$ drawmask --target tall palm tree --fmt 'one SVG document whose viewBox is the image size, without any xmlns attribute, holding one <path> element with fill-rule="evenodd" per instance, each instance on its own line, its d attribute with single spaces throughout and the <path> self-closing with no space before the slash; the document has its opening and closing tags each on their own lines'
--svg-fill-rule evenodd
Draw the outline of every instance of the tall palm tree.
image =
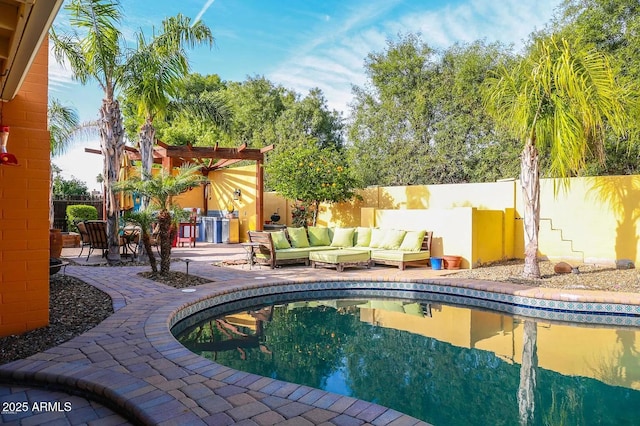
<svg viewBox="0 0 640 426">
<path fill-rule="evenodd" d="M 63 154 L 67 149 L 71 143 L 74 132 L 78 127 L 79 123 L 79 118 L 76 108 L 65 106 L 56 98 L 50 98 L 47 111 L 48 125 L 48 129 L 50 133 L 50 149 L 52 157 Z M 49 214 L 50 226 L 52 229 L 54 225 L 53 190 L 53 177 L 54 167 L 53 163 L 50 172 L 50 189 L 49 198 L 50 210 Z"/>
<path fill-rule="evenodd" d="M 142 162 L 143 177 L 150 173 L 153 161 L 152 148 L 155 141 L 155 129 L 153 125 L 154 118 L 165 114 L 171 100 L 177 94 L 178 82 L 189 73 L 189 64 L 184 49 L 185 45 L 192 48 L 200 44 L 207 44 L 211 47 L 214 41 L 211 31 L 201 20 L 191 24 L 191 19 L 180 14 L 162 21 L 162 31 L 149 42 L 142 33 L 138 35 L 137 44 L 137 49 L 128 57 L 123 76 L 124 93 L 137 107 L 137 112 L 143 122 L 139 135 L 139 144 Z"/>
<path fill-rule="evenodd" d="M 118 101 L 115 97 L 122 72 L 122 66 L 124 59 L 121 34 L 117 27 L 122 17 L 119 0 L 71 0 L 65 7 L 70 16 L 70 24 L 77 30 L 67 34 L 59 34 L 54 27 L 50 32 L 55 57 L 58 62 L 63 63 L 67 61 L 73 73 L 74 78 L 83 84 L 93 81 L 97 82 L 104 92 L 98 123 L 100 138 L 100 146 L 104 159 L 103 175 L 105 180 L 105 189 L 104 200 L 106 213 L 109 248 L 107 257 L 109 261 L 120 261 L 118 226 L 119 201 L 111 188 L 118 178 L 120 164 L 125 144 L 122 117 Z"/>
<path fill-rule="evenodd" d="M 136 67 L 133 72 L 148 76 L 147 82 L 154 82 L 157 93 L 162 93 L 167 87 L 162 87 L 158 90 L 158 81 L 165 81 L 161 78 L 153 80 L 150 76 L 157 71 L 157 63 L 151 67 L 151 73 L 143 67 L 138 67 L 139 62 L 130 58 L 136 57 L 136 51 L 131 52 L 126 49 L 121 32 L 118 28 L 122 15 L 119 0 L 71 0 L 65 7 L 70 16 L 70 24 L 75 30 L 69 34 L 59 33 L 52 27 L 51 34 L 56 59 L 62 63 L 66 60 L 71 67 L 74 77 L 83 84 L 93 81 L 97 82 L 104 92 L 98 123 L 101 149 L 104 159 L 104 193 L 109 248 L 107 259 L 116 262 L 120 260 L 118 227 L 119 199 L 115 196 L 113 188 L 118 179 L 120 166 L 125 144 L 123 121 L 120 106 L 116 97 L 118 90 L 125 90 L 138 83 L 125 77 L 133 75 L 127 67 Z M 181 48 L 185 43 L 190 44 L 202 39 L 212 41 L 210 30 L 200 22 L 186 28 L 190 20 L 179 15 L 175 18 L 167 20 L 165 31 L 153 39 L 151 43 L 143 43 L 138 49 L 146 49 L 156 53 L 162 52 L 166 67 L 162 71 L 173 70 L 170 80 L 186 73 L 188 69 L 184 53 Z M 147 93 L 153 101 L 155 95 L 151 89 Z M 145 40 L 141 34 L 138 40 Z M 154 102 L 162 98 L 160 94 Z"/>
<path fill-rule="evenodd" d="M 198 186 L 206 178 L 200 174 L 200 165 L 186 165 L 179 168 L 177 174 L 172 174 L 164 169 L 160 172 L 153 175 L 149 174 L 142 179 L 139 175 L 135 175 L 125 181 L 117 183 L 115 187 L 117 191 L 134 192 L 147 197 L 151 200 L 151 207 L 159 209 L 157 218 L 159 227 L 160 251 L 160 275 L 166 275 L 170 272 L 171 256 L 171 237 L 172 211 L 175 207 L 173 200 L 174 197 Z M 148 252 L 149 257 L 154 253 Z"/>
<path fill-rule="evenodd" d="M 548 151 L 550 155 L 550 171 L 552 176 L 561 178 L 566 186 L 569 177 L 580 172 L 588 155 L 596 155 L 602 159 L 604 132 L 608 129 L 621 134 L 628 119 L 626 104 L 630 97 L 628 89 L 619 83 L 606 55 L 584 46 L 568 44 L 567 40 L 550 37 L 536 42 L 529 54 L 513 67 L 500 69 L 494 77 L 488 79 L 485 94 L 486 106 L 495 119 L 509 129 L 524 142 L 521 163 L 520 183 L 524 201 L 525 257 L 523 276 L 535 278 L 540 277 L 537 255 L 540 212 L 539 150 Z"/>
</svg>

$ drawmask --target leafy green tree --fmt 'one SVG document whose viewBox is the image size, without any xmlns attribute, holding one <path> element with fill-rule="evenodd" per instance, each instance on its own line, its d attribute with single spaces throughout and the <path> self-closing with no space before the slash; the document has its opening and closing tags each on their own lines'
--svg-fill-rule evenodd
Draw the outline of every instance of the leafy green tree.
<svg viewBox="0 0 640 426">
<path fill-rule="evenodd" d="M 354 99 L 348 133 L 350 142 L 349 157 L 355 175 L 366 185 L 403 185 L 489 181 L 512 176 L 517 172 L 517 144 L 502 129 L 497 129 L 492 118 L 485 111 L 480 89 L 485 78 L 500 62 L 511 57 L 510 50 L 499 44 L 487 44 L 479 41 L 468 44 L 456 44 L 442 52 L 436 52 L 415 35 L 407 35 L 395 42 L 390 40 L 385 52 L 369 54 L 365 63 L 369 82 L 367 86 L 354 88 Z"/>
<path fill-rule="evenodd" d="M 278 149 L 270 157 L 265 170 L 276 191 L 289 200 L 299 200 L 306 206 L 311 208 L 313 226 L 317 221 L 317 215 L 319 204 L 323 202 L 332 203 L 345 201 L 354 197 L 357 184 L 342 153 L 334 148 L 322 148 L 317 145 L 314 140 L 310 139 L 306 146 L 295 146 L 289 149 Z"/>
<path fill-rule="evenodd" d="M 497 120 L 523 142 L 520 181 L 524 203 L 525 261 L 523 276 L 538 278 L 540 274 L 537 257 L 540 210 L 540 188 L 539 151 L 548 151 L 550 155 L 550 173 L 556 177 L 567 178 L 584 168 L 586 158 L 590 155 L 602 153 L 602 138 L 605 125 L 611 126 L 612 131 L 622 132 L 629 115 L 624 103 L 628 96 L 624 87 L 619 84 L 606 56 L 601 52 L 551 37 L 537 42 L 526 57 L 513 67 L 502 67 L 486 84 L 486 105 Z"/>
<path fill-rule="evenodd" d="M 65 179 L 58 174 L 53 178 L 53 195 L 60 197 L 83 196 L 88 196 L 88 188 L 86 183 L 72 176 L 70 179 Z"/>
<path fill-rule="evenodd" d="M 137 174 L 127 180 L 116 183 L 113 188 L 117 191 L 135 192 L 150 199 L 151 203 L 151 208 L 159 210 L 157 217 L 159 229 L 160 251 L 160 275 L 166 275 L 170 272 L 172 235 L 171 230 L 173 216 L 172 211 L 175 207 L 173 200 L 174 197 L 198 186 L 205 179 L 200 173 L 200 167 L 196 165 L 186 165 L 179 168 L 176 174 L 169 173 L 164 169 L 154 175 L 148 175 L 143 179 Z M 145 246 L 148 256 L 154 256 L 150 249 Z"/>
</svg>

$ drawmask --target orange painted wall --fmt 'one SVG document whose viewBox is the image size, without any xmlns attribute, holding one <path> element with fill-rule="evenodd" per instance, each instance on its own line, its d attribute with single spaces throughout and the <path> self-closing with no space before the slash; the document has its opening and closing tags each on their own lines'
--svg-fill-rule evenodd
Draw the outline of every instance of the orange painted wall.
<svg viewBox="0 0 640 426">
<path fill-rule="evenodd" d="M 2 124 L 10 127 L 8 151 L 17 156 L 19 166 L 0 166 L 0 336 L 19 333 L 49 325 L 49 223 L 48 219 L 49 201 L 50 158 L 49 135 L 47 127 L 48 79 L 48 48 L 45 40 L 17 96 L 12 100 L 2 104 Z"/>
</svg>

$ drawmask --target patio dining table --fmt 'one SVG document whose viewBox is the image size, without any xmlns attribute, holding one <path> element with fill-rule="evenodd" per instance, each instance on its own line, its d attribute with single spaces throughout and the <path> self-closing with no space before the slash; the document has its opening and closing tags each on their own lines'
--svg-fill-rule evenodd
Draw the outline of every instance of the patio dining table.
<svg viewBox="0 0 640 426">
<path fill-rule="evenodd" d="M 138 250 L 140 243 L 140 236 L 141 230 L 139 226 L 128 225 L 123 228 L 120 237 L 122 249 L 122 256 L 126 257 L 131 256 L 135 259 L 137 256 Z"/>
</svg>

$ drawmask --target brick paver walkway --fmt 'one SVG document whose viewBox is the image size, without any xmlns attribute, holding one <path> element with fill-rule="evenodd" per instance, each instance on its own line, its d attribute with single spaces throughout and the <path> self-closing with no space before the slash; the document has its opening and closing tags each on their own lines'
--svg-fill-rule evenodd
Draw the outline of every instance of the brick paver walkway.
<svg viewBox="0 0 640 426">
<path fill-rule="evenodd" d="M 66 272 L 106 292 L 112 297 L 115 313 L 95 328 L 63 344 L 28 358 L 0 366 L 0 400 L 5 410 L 0 416 L 1 423 L 11 424 L 82 424 L 113 425 L 135 423 L 161 425 L 233 424 L 248 425 L 415 425 L 424 423 L 396 411 L 370 403 L 230 369 L 193 354 L 180 345 L 169 332 L 169 318 L 180 308 L 203 298 L 240 288 L 277 283 L 313 281 L 318 279 L 391 280 L 425 279 L 437 272 L 423 268 L 413 268 L 403 271 L 387 267 L 349 270 L 342 273 L 295 266 L 277 269 L 223 268 L 212 266 L 209 256 L 190 262 L 189 273 L 213 280 L 190 294 L 136 275 L 149 267 L 100 267 L 68 266 Z M 494 284 L 462 280 L 459 285 L 486 289 Z M 185 264 L 174 263 L 173 270 L 183 270 Z M 543 290 L 540 297 L 554 297 L 553 293 Z M 235 247 L 235 257 L 242 258 L 243 254 Z M 499 284 L 501 292 L 510 291 L 504 284 Z M 444 280 L 452 286 L 454 280 Z"/>
</svg>

